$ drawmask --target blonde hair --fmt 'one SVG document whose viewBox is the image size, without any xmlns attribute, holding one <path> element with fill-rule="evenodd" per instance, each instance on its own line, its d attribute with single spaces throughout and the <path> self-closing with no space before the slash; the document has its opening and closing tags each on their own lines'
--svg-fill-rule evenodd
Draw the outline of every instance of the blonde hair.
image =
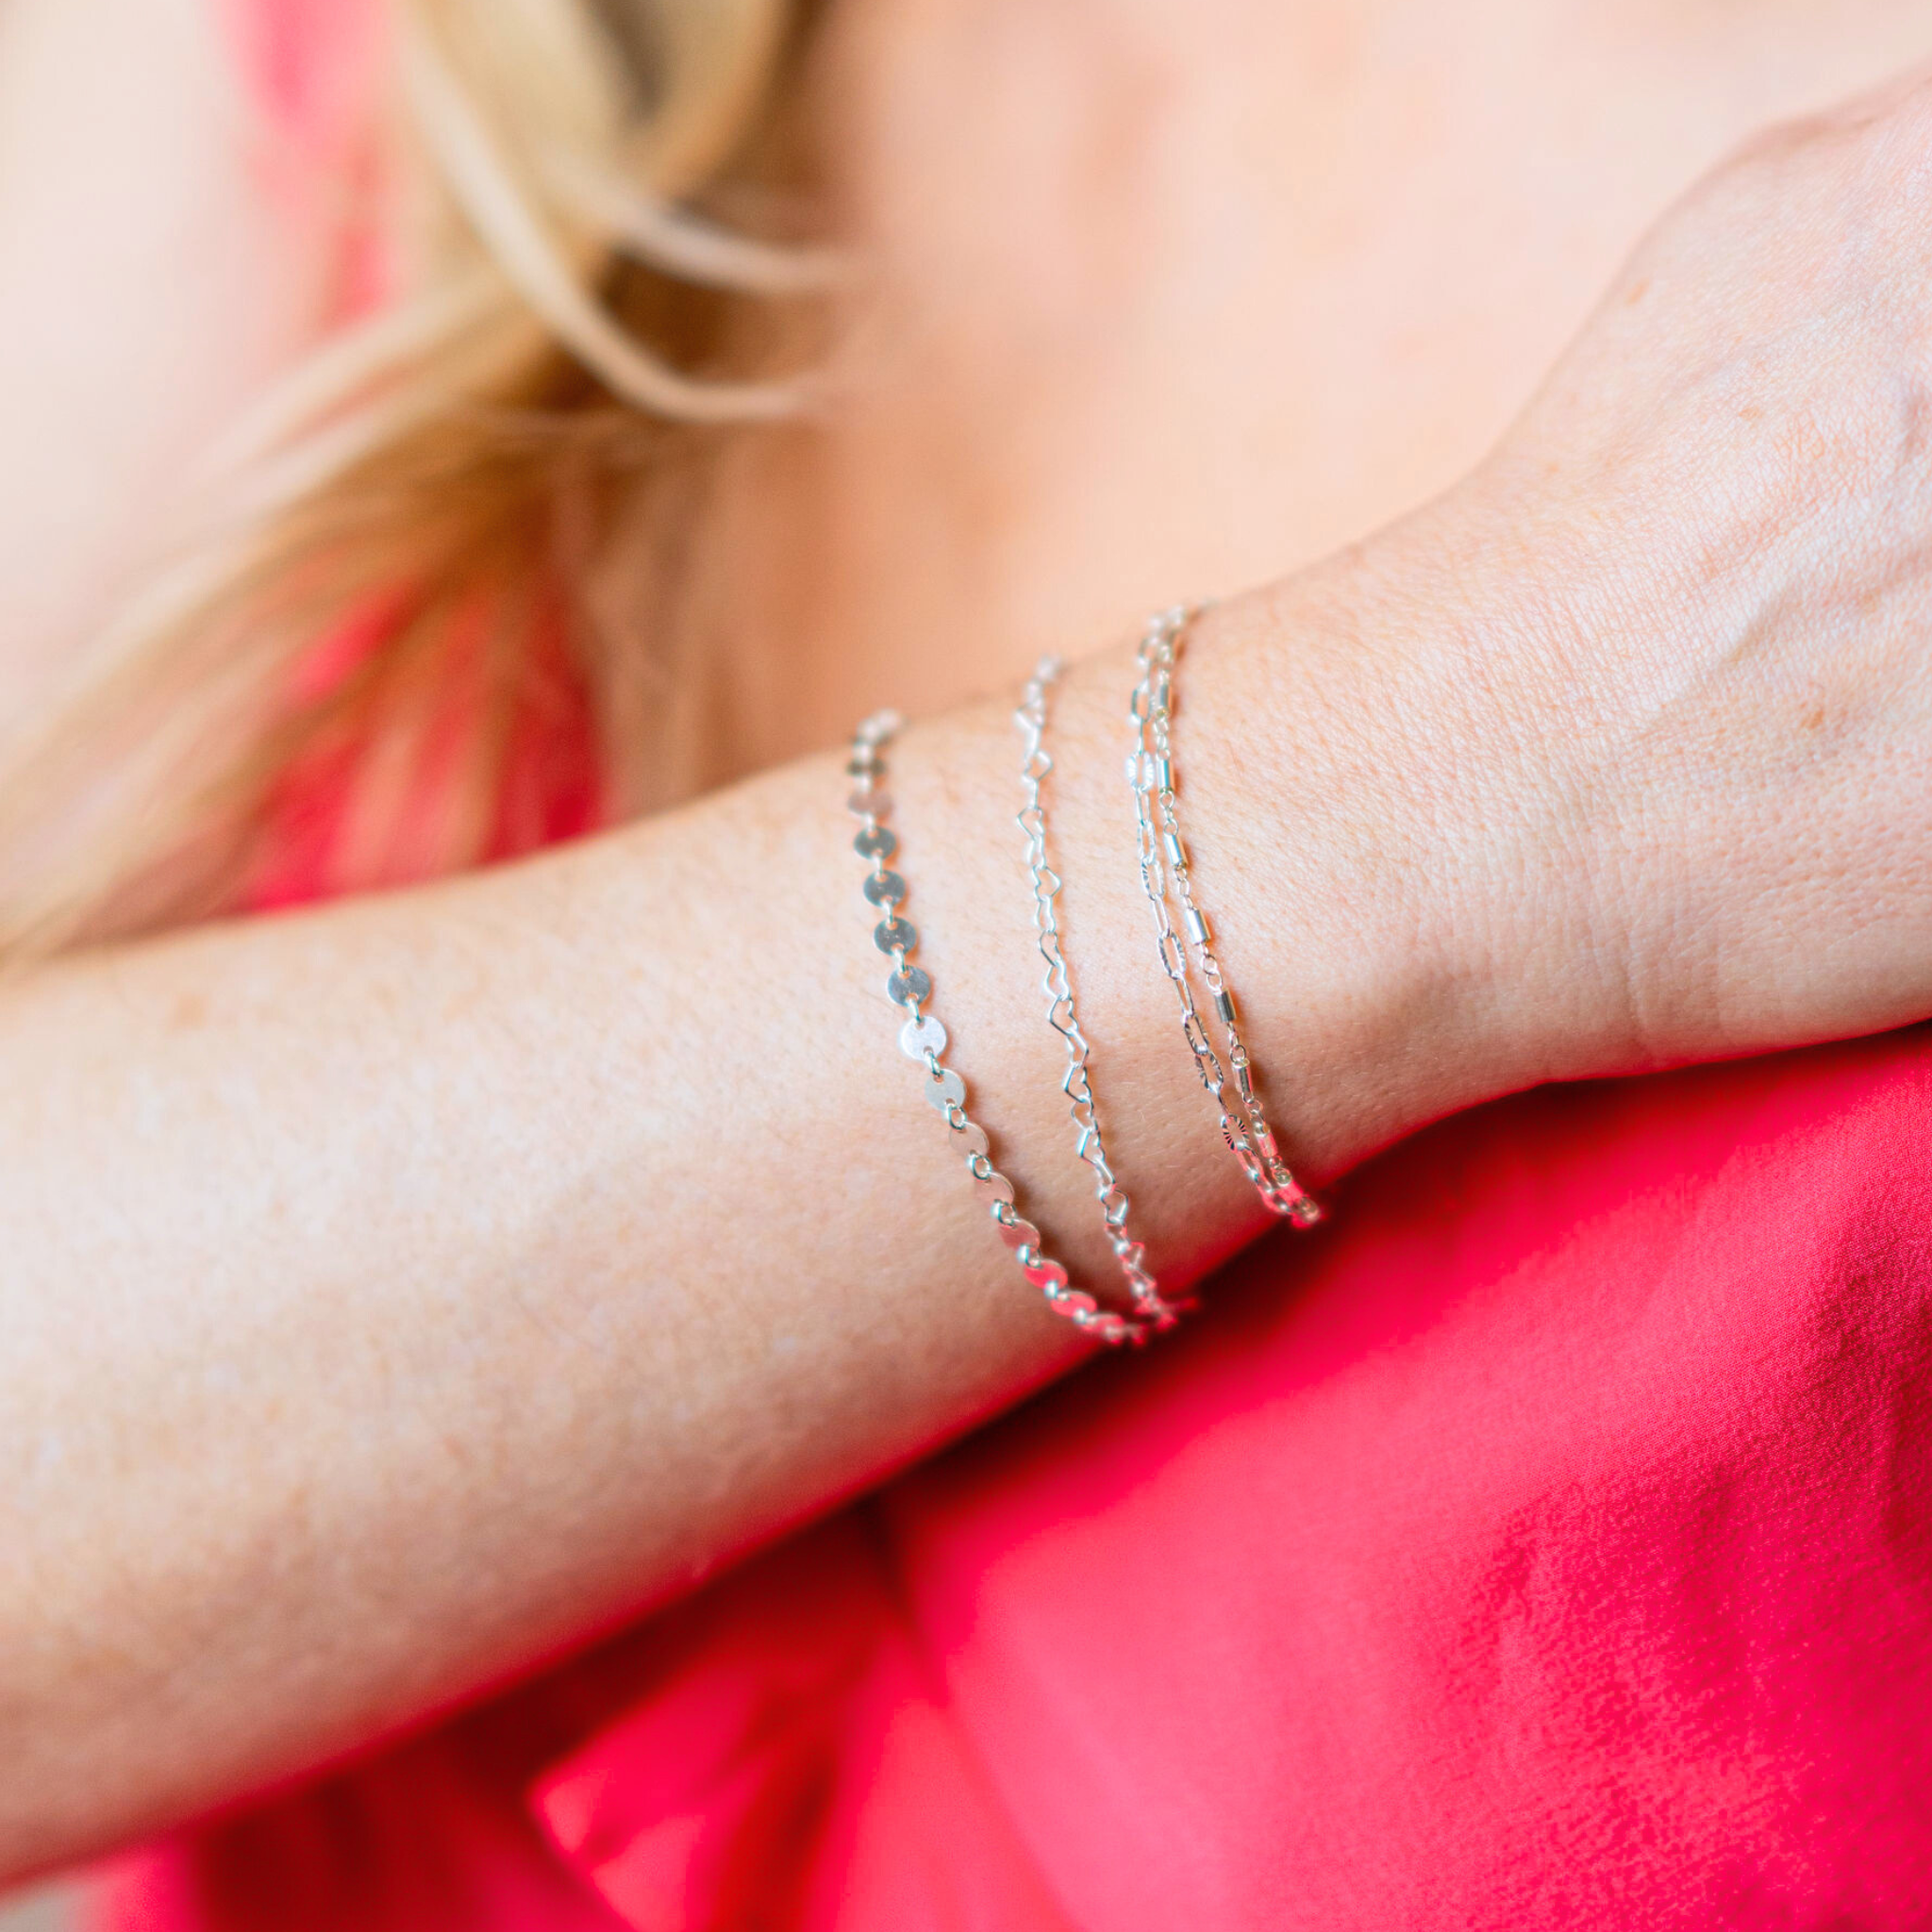
<svg viewBox="0 0 1932 1932">
<path fill-rule="evenodd" d="M 559 671 L 532 640 L 559 637 L 596 728 L 606 816 L 656 802 L 676 666 L 641 605 L 640 574 L 659 568 L 696 460 L 737 426 L 796 416 L 809 392 L 772 364 L 800 347 L 794 332 L 751 325 L 752 306 L 812 293 L 838 278 L 824 251 L 753 240 L 691 211 L 703 197 L 766 185 L 758 211 L 769 221 L 787 158 L 766 106 L 800 31 L 787 0 L 392 0 L 393 150 L 385 172 L 407 198 L 405 293 L 329 341 L 264 401 L 219 455 L 223 488 L 203 530 L 84 653 L 72 684 L 0 756 L 0 959 L 221 910 L 247 891 L 277 783 L 315 755 L 336 753 L 353 771 L 349 815 L 370 833 L 341 841 L 325 889 L 373 883 L 397 871 L 380 834 L 426 757 L 457 675 L 469 711 L 460 755 L 406 870 L 450 870 L 484 858 L 514 719 Z M 335 675 L 304 677 L 319 641 L 354 630 L 359 646 Z"/>
</svg>

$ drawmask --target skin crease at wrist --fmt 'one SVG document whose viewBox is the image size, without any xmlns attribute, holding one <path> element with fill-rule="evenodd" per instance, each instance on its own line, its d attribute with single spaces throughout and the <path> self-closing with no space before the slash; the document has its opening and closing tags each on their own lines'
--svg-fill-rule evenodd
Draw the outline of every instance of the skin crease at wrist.
<svg viewBox="0 0 1932 1932">
<path fill-rule="evenodd" d="M 423 891 L 62 963 L 0 997 L 0 1872 L 99 1847 L 367 1742 L 687 1583 L 987 1413 L 1074 1358 L 1072 1339 L 1017 1284 L 893 1041 L 835 758 L 783 772 L 578 851 Z M 1409 1125 L 1542 1076 L 1669 1058 L 1670 1029 L 1633 1025 L 1624 960 L 1600 906 L 1572 888 L 1598 797 L 1525 694 L 1582 635 L 1543 586 L 1567 538 L 1557 523 L 1426 511 L 1281 589 L 1229 601 L 1193 641 L 1175 724 L 1203 891 L 1255 1036 L 1278 1125 L 1317 1182 Z M 1249 473 L 1202 422 L 1250 425 L 1249 404 L 1283 363 L 1341 393 L 1377 381 L 1280 318 L 1340 316 L 1351 330 L 1389 262 L 1256 300 L 1185 251 L 1157 259 L 1143 287 L 1186 291 L 1200 342 L 1215 312 L 1262 318 L 1267 361 L 1192 371 L 1159 431 L 1124 460 L 1076 396 L 1026 448 L 1082 452 L 1045 496 L 1008 503 L 980 444 L 952 444 L 928 412 L 855 411 L 840 527 L 865 534 L 809 578 L 746 569 L 744 601 L 726 611 L 767 715 L 747 720 L 749 763 L 824 739 L 876 696 L 935 707 L 936 685 L 972 662 L 975 681 L 1200 585 L 1258 575 L 1378 521 L 1472 462 L 1641 225 L 1711 158 L 1723 120 L 1687 89 L 1683 119 L 1641 146 L 1654 175 L 1596 203 L 1589 259 L 1516 300 L 1481 284 L 1467 335 L 1501 345 L 1465 385 L 1451 356 L 1387 403 L 1376 461 L 1416 438 L 1429 452 L 1344 509 L 1316 502 L 1348 473 L 1348 435 L 1328 434 L 1290 513 L 1267 478 L 1317 413 L 1272 421 Z M 926 936 L 955 1053 L 1012 1168 L 1079 1278 L 1107 1279 L 1090 1196 L 1065 1151 L 1012 819 L 1018 745 L 1002 704 L 908 732 L 894 760 L 909 912 Z M 1114 1151 L 1176 1282 L 1257 1231 L 1258 1209 L 1219 1143 L 1153 960 L 1134 876 L 1121 752 L 1128 658 L 1117 651 L 1071 676 L 1056 728 L 1065 918 Z M 1027 421 L 990 371 L 1058 369 L 1053 357 L 960 348 L 988 313 L 933 305 L 962 319 L 909 390 Z M 982 502 L 1007 505 L 998 537 L 943 572 L 877 570 L 891 549 Z M 984 276 L 995 314 L 1014 291 L 1071 294 L 1065 314 L 1022 320 L 1080 331 L 1141 290 L 1027 277 L 1024 249 Z M 919 86 L 956 88 L 942 36 L 858 100 L 921 115 Z M 1094 380 L 1124 421 L 1161 327 L 1111 338 Z M 1219 177 L 1182 165 L 1154 197 L 1173 236 L 1220 232 L 1184 191 Z M 1520 174 L 1524 125 L 1474 86 L 1456 105 Z M 1140 70 L 1135 48 L 1048 47 L 1063 84 Z M 1865 75 L 1784 80 L 1726 109 L 1745 125 Z M 874 168 L 888 243 L 930 175 Z M 1174 127 L 1216 126 L 1217 87 L 1179 88 Z M 757 514 L 720 513 L 744 556 L 773 555 Z M 1411 179 L 1357 189 L 1423 223 Z M 1424 437 L 1407 420 L 1431 383 L 1457 395 Z M 782 443 L 740 480 L 759 498 L 788 462 Z M 1903 57 L 1874 33 L 1856 58 L 1874 73 Z M 1068 585 L 1057 607 L 1041 590 L 1040 548 Z M 1041 232 L 1086 232 L 1042 195 Z M 994 140 L 1000 115 L 968 117 L 963 135 Z"/>
</svg>

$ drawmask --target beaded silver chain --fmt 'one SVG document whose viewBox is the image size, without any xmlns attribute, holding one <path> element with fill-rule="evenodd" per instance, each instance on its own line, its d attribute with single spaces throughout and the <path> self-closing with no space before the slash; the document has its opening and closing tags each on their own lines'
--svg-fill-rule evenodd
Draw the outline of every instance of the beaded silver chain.
<svg viewBox="0 0 1932 1932">
<path fill-rule="evenodd" d="M 1321 1207 L 1296 1181 L 1280 1154 L 1257 1091 L 1251 1056 L 1240 1028 L 1235 1004 L 1212 943 L 1210 927 L 1195 898 L 1176 796 L 1171 733 L 1175 668 L 1192 611 L 1175 606 L 1151 617 L 1139 652 L 1140 679 L 1129 705 L 1135 741 L 1126 765 L 1135 802 L 1141 878 L 1158 926 L 1159 960 L 1176 993 L 1187 1041 L 1201 1080 L 1215 1105 L 1224 1141 L 1269 1211 L 1307 1227 L 1323 1218 Z M 1224 1035 L 1227 1052 L 1225 1067 L 1210 1038 L 1192 991 L 1190 951 Z M 1187 933 L 1185 945 L 1174 926 L 1171 903 Z"/>
<path fill-rule="evenodd" d="M 1072 981 L 1062 947 L 1056 904 L 1062 883 L 1049 860 L 1043 783 L 1054 768 L 1044 743 L 1049 695 L 1062 670 L 1062 660 L 1050 655 L 1040 661 L 1013 716 L 1024 744 L 1022 781 L 1027 802 L 1017 819 L 1025 840 L 1049 1023 L 1063 1041 L 1068 1063 L 1060 1086 L 1068 1100 L 1077 1156 L 1091 1167 L 1106 1232 L 1133 1302 L 1136 1340 L 1171 1328 L 1184 1309 L 1161 1296 L 1156 1276 L 1147 1269 L 1145 1247 L 1126 1231 L 1130 1203 L 1112 1168 L 1097 1116 L 1090 1075 L 1091 1047 L 1079 1022 Z"/>
<path fill-rule="evenodd" d="M 930 974 L 909 959 L 919 943 L 918 931 L 903 911 L 908 890 L 904 876 L 888 864 L 897 852 L 897 836 L 886 823 L 892 803 L 882 786 L 886 774 L 884 751 L 903 722 L 889 710 L 866 720 L 855 732 L 847 771 L 856 785 L 846 804 L 860 824 L 853 846 L 871 868 L 861 889 L 869 905 L 881 915 L 874 930 L 874 944 L 893 961 L 886 994 L 907 1015 L 898 1036 L 902 1052 L 925 1067 L 925 1098 L 941 1114 L 963 1153 L 966 1169 L 1027 1281 L 1040 1290 L 1049 1307 L 1096 1341 L 1116 1344 L 1137 1340 L 1143 1324 L 1099 1305 L 1093 1296 L 1072 1287 L 1065 1268 L 1045 1254 L 1040 1230 L 1017 1212 L 1014 1185 L 991 1163 L 989 1136 L 966 1110 L 967 1089 L 960 1074 L 943 1063 L 949 1037 L 939 1018 L 924 1010 L 933 992 Z"/>
</svg>

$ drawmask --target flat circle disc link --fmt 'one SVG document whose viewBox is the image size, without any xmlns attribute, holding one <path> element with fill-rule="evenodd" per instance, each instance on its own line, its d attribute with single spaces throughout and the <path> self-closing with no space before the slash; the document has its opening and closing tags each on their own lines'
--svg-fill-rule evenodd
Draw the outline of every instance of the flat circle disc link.
<svg viewBox="0 0 1932 1932">
<path fill-rule="evenodd" d="M 909 966 L 903 972 L 895 972 L 888 980 L 888 995 L 897 1006 L 921 1005 L 931 996 L 932 983 L 928 974 L 919 967 Z"/>
<path fill-rule="evenodd" d="M 966 1090 L 962 1077 L 954 1070 L 942 1068 L 937 1079 L 929 1075 L 923 1086 L 926 1099 L 936 1109 L 943 1113 L 954 1108 L 963 1108 Z"/>
<path fill-rule="evenodd" d="M 928 1056 L 943 1053 L 947 1044 L 947 1030 L 935 1016 L 925 1015 L 907 1022 L 900 1031 L 899 1043 L 902 1051 L 910 1058 L 924 1061 Z"/>
</svg>

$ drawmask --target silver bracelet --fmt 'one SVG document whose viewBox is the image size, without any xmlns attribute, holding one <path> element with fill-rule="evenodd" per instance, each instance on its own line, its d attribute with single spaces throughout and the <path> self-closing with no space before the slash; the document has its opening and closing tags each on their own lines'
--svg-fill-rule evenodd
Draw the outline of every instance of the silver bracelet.
<svg viewBox="0 0 1932 1932">
<path fill-rule="evenodd" d="M 1141 878 L 1157 924 L 1160 962 L 1175 990 L 1183 1018 L 1183 1030 L 1200 1078 L 1215 1104 L 1224 1140 L 1269 1211 L 1307 1227 L 1323 1218 L 1320 1205 L 1297 1183 L 1280 1154 L 1256 1089 L 1252 1059 L 1239 1026 L 1235 1005 L 1211 941 L 1210 927 L 1194 896 L 1188 857 L 1180 828 L 1171 736 L 1174 675 L 1192 611 L 1178 606 L 1151 617 L 1139 652 L 1141 677 L 1129 706 L 1135 739 L 1126 772 L 1135 799 Z M 1196 1006 L 1190 969 L 1190 946 L 1225 1038 L 1231 1082 Z M 1174 927 L 1170 899 L 1188 934 L 1185 946 Z"/>
<path fill-rule="evenodd" d="M 1040 1230 L 1017 1212 L 1014 1187 L 991 1162 L 989 1137 L 966 1111 L 966 1085 L 958 1073 L 943 1064 L 948 1034 L 937 1017 L 923 1010 L 933 991 L 930 974 L 908 959 L 918 944 L 917 929 L 902 911 L 908 891 L 905 878 L 887 864 L 897 853 L 897 837 L 886 823 L 891 801 L 881 786 L 887 772 L 883 753 L 903 721 L 890 710 L 868 719 L 855 732 L 847 770 L 855 784 L 847 808 L 861 824 L 853 845 L 871 869 L 863 886 L 865 899 L 881 915 L 873 934 L 875 946 L 893 960 L 886 994 L 907 1015 L 898 1036 L 901 1050 L 925 1066 L 925 1098 L 941 1112 L 964 1153 L 968 1173 L 989 1204 L 991 1216 L 1027 1280 L 1041 1291 L 1049 1307 L 1098 1341 L 1117 1344 L 1137 1339 L 1141 1324 L 1114 1310 L 1102 1308 L 1094 1297 L 1070 1286 L 1066 1270 L 1044 1253 Z"/>
<path fill-rule="evenodd" d="M 1047 995 L 1047 1019 L 1064 1043 L 1068 1064 L 1060 1085 L 1068 1100 L 1077 1156 L 1091 1168 L 1105 1228 L 1132 1300 L 1139 1339 L 1174 1326 L 1184 1307 L 1165 1300 L 1145 1262 L 1145 1245 L 1130 1237 L 1126 1225 L 1131 1205 L 1112 1168 L 1096 1112 L 1090 1074 L 1091 1047 L 1079 1022 L 1074 991 L 1060 940 L 1056 903 L 1062 883 L 1049 861 L 1042 784 L 1054 766 L 1044 744 L 1049 692 L 1063 668 L 1058 657 L 1041 658 L 1013 716 L 1024 747 L 1021 775 L 1027 802 L 1017 819 L 1026 841 L 1026 860 L 1033 890 L 1038 946 L 1045 966 L 1041 988 Z"/>
</svg>

